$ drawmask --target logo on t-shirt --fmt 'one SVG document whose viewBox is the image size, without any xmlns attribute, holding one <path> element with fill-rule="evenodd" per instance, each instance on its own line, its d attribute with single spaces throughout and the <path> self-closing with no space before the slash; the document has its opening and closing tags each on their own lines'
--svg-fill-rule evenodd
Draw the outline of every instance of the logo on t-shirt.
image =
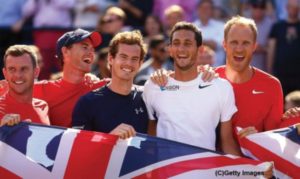
<svg viewBox="0 0 300 179">
<path fill-rule="evenodd" d="M 263 94 L 265 92 L 262 91 L 252 90 L 252 93 L 255 94 Z"/>
<path fill-rule="evenodd" d="M 200 83 L 199 88 L 200 89 L 201 89 L 211 86 L 211 84 L 207 85 L 201 85 Z"/>
<path fill-rule="evenodd" d="M 168 91 L 175 91 L 179 90 L 179 85 L 169 85 L 171 86 L 160 87 L 161 91 L 167 90 Z"/>
<path fill-rule="evenodd" d="M 137 115 L 144 112 L 143 108 L 141 107 L 137 108 L 135 108 L 135 112 Z"/>
</svg>

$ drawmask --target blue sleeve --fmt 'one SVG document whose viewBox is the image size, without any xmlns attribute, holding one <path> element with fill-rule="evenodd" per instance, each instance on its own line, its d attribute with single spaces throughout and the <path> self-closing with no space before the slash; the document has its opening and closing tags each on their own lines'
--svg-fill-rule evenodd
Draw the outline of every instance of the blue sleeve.
<svg viewBox="0 0 300 179">
<path fill-rule="evenodd" d="M 93 107 L 89 105 L 90 103 L 88 100 L 87 96 L 84 96 L 80 98 L 74 108 L 72 115 L 72 128 L 75 128 L 87 130 L 92 130 L 92 126 L 93 121 L 92 120 L 91 113 L 92 109 L 90 108 Z"/>
</svg>

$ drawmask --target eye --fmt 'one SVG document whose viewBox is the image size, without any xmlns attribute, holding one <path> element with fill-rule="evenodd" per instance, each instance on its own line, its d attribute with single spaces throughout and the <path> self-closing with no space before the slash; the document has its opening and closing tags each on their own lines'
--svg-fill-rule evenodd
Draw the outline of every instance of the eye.
<svg viewBox="0 0 300 179">
<path fill-rule="evenodd" d="M 16 71 L 16 69 L 12 67 L 8 67 L 10 68 L 7 68 L 7 71 L 10 73 L 12 73 Z"/>
</svg>

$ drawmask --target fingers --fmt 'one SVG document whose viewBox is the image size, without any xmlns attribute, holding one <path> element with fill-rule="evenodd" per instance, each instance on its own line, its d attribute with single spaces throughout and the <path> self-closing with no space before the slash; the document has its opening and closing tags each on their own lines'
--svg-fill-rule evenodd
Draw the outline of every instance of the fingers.
<svg viewBox="0 0 300 179">
<path fill-rule="evenodd" d="M 152 73 L 150 77 L 153 83 L 154 83 L 160 86 L 165 86 L 167 83 L 168 77 L 171 72 L 167 72 L 167 71 L 163 69 L 158 69 L 160 70 L 157 70 L 153 73 Z"/>
<path fill-rule="evenodd" d="M 121 124 L 111 131 L 110 134 L 117 135 L 120 137 L 118 138 L 125 139 L 132 137 L 136 135 L 136 132 L 132 126 L 127 124 L 121 123 L 123 124 Z"/>
<path fill-rule="evenodd" d="M 30 119 L 26 119 L 24 120 L 23 121 L 23 122 L 27 122 L 31 123 L 33 121 Z"/>
<path fill-rule="evenodd" d="M 283 116 L 283 119 L 294 118 L 295 117 L 299 117 L 300 115 L 300 108 L 298 107 L 293 107 L 295 108 L 291 108 L 286 111 Z"/>
<path fill-rule="evenodd" d="M 271 163 L 271 165 L 264 173 L 264 177 L 267 178 L 272 178 L 273 174 L 273 166 Z"/>
<path fill-rule="evenodd" d="M 259 132 L 255 129 L 256 128 L 252 126 L 250 127 L 245 128 L 238 132 L 238 136 L 241 138 L 245 137 L 251 134 L 253 134 Z"/>
<path fill-rule="evenodd" d="M 209 82 L 213 80 L 213 79 L 218 77 L 219 75 L 214 71 L 213 67 L 212 67 L 208 65 L 199 65 L 197 68 L 198 72 L 201 73 L 202 73 L 202 80 L 205 82 Z"/>
<path fill-rule="evenodd" d="M 12 126 L 18 124 L 20 121 L 20 115 L 18 114 L 6 114 L 2 119 L 0 125 L 1 126 L 5 125 Z"/>
</svg>

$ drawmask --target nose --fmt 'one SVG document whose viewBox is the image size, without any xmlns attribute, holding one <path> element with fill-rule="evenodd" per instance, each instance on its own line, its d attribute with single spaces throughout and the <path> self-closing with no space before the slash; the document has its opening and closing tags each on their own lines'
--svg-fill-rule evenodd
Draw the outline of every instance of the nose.
<svg viewBox="0 0 300 179">
<path fill-rule="evenodd" d="M 239 52 L 244 50 L 244 46 L 242 44 L 238 44 L 235 49 L 235 50 Z"/>
</svg>

